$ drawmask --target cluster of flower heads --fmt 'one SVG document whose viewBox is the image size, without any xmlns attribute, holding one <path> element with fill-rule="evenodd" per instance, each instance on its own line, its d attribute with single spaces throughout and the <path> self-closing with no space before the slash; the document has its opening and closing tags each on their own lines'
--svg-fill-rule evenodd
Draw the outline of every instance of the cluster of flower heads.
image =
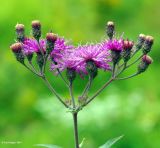
<svg viewBox="0 0 160 148">
<path fill-rule="evenodd" d="M 88 44 L 84 45 L 79 45 L 78 47 L 74 47 L 70 50 L 67 50 L 60 54 L 62 55 L 61 58 L 57 59 L 57 61 L 55 61 L 59 64 L 55 65 L 52 64 L 51 67 L 54 71 L 55 67 L 61 69 L 59 70 L 63 70 L 67 68 L 70 68 L 74 70 L 78 73 L 82 73 L 86 74 L 88 73 L 87 70 L 86 66 L 88 62 L 93 61 L 97 68 L 105 70 L 110 70 L 110 67 L 109 62 L 111 62 L 110 54 L 108 49 L 104 49 L 102 45 L 100 44 Z"/>
<path fill-rule="evenodd" d="M 117 65 L 122 58 L 125 64 L 129 61 L 133 54 L 142 49 L 143 56 L 142 58 L 142 62 L 138 68 L 139 72 L 143 72 L 153 60 L 147 55 L 150 51 L 153 43 L 153 37 L 140 34 L 138 40 L 135 45 L 133 41 L 125 40 L 121 37 L 120 39 L 115 38 L 115 27 L 113 22 L 108 22 L 106 28 L 106 32 L 109 38 L 97 43 L 93 44 L 93 43 L 89 44 L 74 46 L 70 44 L 64 39 L 55 34 L 51 33 L 47 33 L 46 38 L 41 40 L 41 25 L 39 21 L 32 21 L 32 33 L 33 37 L 26 37 L 25 35 L 24 24 L 16 24 L 16 31 L 17 41 L 11 47 L 12 51 L 15 53 L 17 60 L 23 64 L 26 56 L 30 63 L 32 60 L 33 54 L 37 54 L 37 63 L 41 69 L 44 63 L 42 56 L 46 55 L 51 62 L 51 70 L 56 70 L 63 71 L 68 69 L 80 74 L 88 74 L 95 78 L 97 74 L 98 69 L 102 69 L 106 71 L 112 71 L 112 65 Z"/>
</svg>

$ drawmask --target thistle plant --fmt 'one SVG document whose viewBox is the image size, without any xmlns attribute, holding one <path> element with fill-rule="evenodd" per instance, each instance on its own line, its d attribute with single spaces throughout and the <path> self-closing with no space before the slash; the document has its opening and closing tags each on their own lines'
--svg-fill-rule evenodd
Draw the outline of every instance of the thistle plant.
<svg viewBox="0 0 160 148">
<path fill-rule="evenodd" d="M 37 20 L 32 21 L 32 37 L 27 37 L 25 34 L 25 29 L 23 24 L 17 24 L 15 28 L 16 28 L 16 43 L 12 44 L 10 47 L 16 58 L 19 63 L 20 63 L 30 71 L 43 80 L 46 85 L 49 89 L 56 97 L 59 102 L 72 114 L 73 118 L 74 128 L 75 148 L 81 147 L 79 142 L 78 127 L 78 113 L 90 103 L 110 84 L 115 81 L 128 79 L 137 76 L 146 71 L 149 66 L 152 62 L 151 58 L 148 54 L 151 50 L 154 40 L 152 36 L 145 36 L 144 34 L 140 34 L 136 42 L 131 41 L 133 40 L 126 39 L 122 36 L 118 38 L 115 31 L 115 27 L 114 22 L 108 22 L 106 26 L 106 38 L 100 42 L 81 45 L 75 46 L 70 43 L 62 37 L 58 35 L 51 32 L 47 33 L 45 38 L 41 38 L 41 23 Z M 61 78 L 68 89 L 69 90 L 70 98 L 66 100 L 67 99 L 62 98 L 60 94 L 57 93 L 55 89 L 51 84 L 47 77 L 46 72 L 53 72 Z M 91 97 L 89 94 L 93 81 L 99 76 L 97 72 L 101 70 L 105 71 L 106 75 L 110 75 L 110 79 L 103 84 Z M 84 87 L 82 94 L 80 94 L 78 98 L 75 98 L 73 89 L 74 85 L 74 81 L 78 75 L 80 76 L 83 82 L 85 76 L 88 78 L 88 81 Z M 137 64 L 137 68 L 135 69 L 135 73 L 122 77 L 121 74 L 128 69 Z M 105 148 L 109 147 L 122 137 L 118 137 L 109 141 L 101 147 Z M 52 145 L 40 145 L 38 146 L 55 147 Z M 64 77 L 64 71 L 66 74 Z M 50 67 L 48 68 L 48 64 Z"/>
</svg>

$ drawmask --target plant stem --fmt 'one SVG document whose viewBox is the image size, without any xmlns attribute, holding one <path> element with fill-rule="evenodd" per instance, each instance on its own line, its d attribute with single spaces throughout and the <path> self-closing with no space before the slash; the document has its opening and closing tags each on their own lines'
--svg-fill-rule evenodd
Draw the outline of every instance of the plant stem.
<svg viewBox="0 0 160 148">
<path fill-rule="evenodd" d="M 30 71 L 36 75 L 40 77 L 42 77 L 42 75 L 38 73 L 29 67 L 25 64 L 22 65 L 24 66 Z"/>
<path fill-rule="evenodd" d="M 140 60 L 143 56 L 142 54 L 140 57 L 135 60 L 135 61 L 130 64 L 125 67 L 128 68 Z"/>
<path fill-rule="evenodd" d="M 93 79 L 89 76 L 89 78 L 88 82 L 85 87 L 81 96 L 83 98 L 86 94 L 86 92 L 87 94 L 91 86 L 92 82 Z"/>
<path fill-rule="evenodd" d="M 43 57 L 44 62 L 45 61 L 45 57 L 43 49 L 42 49 L 40 44 L 40 40 L 37 40 L 37 41 L 39 48 L 40 51 Z"/>
<path fill-rule="evenodd" d="M 113 64 L 112 73 L 112 77 L 114 77 L 115 73 L 116 64 Z"/>
<path fill-rule="evenodd" d="M 44 58 L 44 62 L 42 70 L 42 73 L 45 73 L 45 70 L 47 59 L 49 55 L 47 53 Z"/>
<path fill-rule="evenodd" d="M 120 78 L 116 78 L 116 80 L 125 80 L 133 77 L 138 75 L 140 73 L 136 73 L 127 77 Z"/>
<path fill-rule="evenodd" d="M 61 98 L 55 90 L 51 85 L 45 76 L 43 77 L 42 78 L 47 86 L 50 90 L 57 98 L 67 109 L 68 107 L 68 106 Z"/>
<path fill-rule="evenodd" d="M 119 76 L 126 68 L 127 63 L 124 63 L 123 68 L 115 77 Z"/>
<path fill-rule="evenodd" d="M 74 95 L 73 97 L 73 92 L 72 81 L 69 86 L 69 90 L 72 101 L 73 109 L 75 109 L 76 105 L 75 104 Z"/>
<path fill-rule="evenodd" d="M 92 97 L 88 99 L 88 101 L 83 105 L 85 106 L 91 102 L 91 101 L 103 91 L 114 79 L 115 78 L 112 78 L 102 86 Z"/>
<path fill-rule="evenodd" d="M 142 54 L 140 57 L 135 60 L 135 61 L 128 65 L 126 65 L 126 70 L 128 68 L 140 60 L 143 56 Z M 119 68 L 123 67 L 125 63 L 124 63 L 120 65 Z"/>
<path fill-rule="evenodd" d="M 79 144 L 78 133 L 78 126 L 77 117 L 78 113 L 76 112 L 74 112 L 73 115 L 74 128 L 74 132 L 75 144 L 75 148 L 79 148 Z"/>
<path fill-rule="evenodd" d="M 59 69 L 57 67 L 57 71 L 61 78 L 63 80 L 67 87 L 69 87 L 68 83 L 63 76 Z"/>
</svg>

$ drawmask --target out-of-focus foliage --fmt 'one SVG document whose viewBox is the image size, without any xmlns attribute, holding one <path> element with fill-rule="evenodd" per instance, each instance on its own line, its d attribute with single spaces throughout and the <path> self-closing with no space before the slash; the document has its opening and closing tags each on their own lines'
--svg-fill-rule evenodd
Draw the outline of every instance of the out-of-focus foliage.
<svg viewBox="0 0 160 148">
<path fill-rule="evenodd" d="M 117 35 L 121 35 L 124 31 L 124 37 L 135 40 L 139 33 L 149 34 L 155 37 L 155 42 L 151 55 L 155 61 L 147 71 L 147 72 L 135 78 L 124 81 L 118 81 L 113 83 L 93 102 L 79 114 L 79 128 L 80 140 L 85 139 L 85 147 L 90 148 L 96 148 L 105 143 L 108 139 L 123 135 L 125 136 L 113 147 L 118 148 L 156 148 L 160 147 L 160 91 L 159 87 L 160 59 L 160 17 L 159 0 L 67 0 L 28 0 L 24 1 L 16 0 L 9 0 L 5 1 L 1 1 L 0 16 L 0 70 L 0 148 L 29 148 L 38 143 L 47 143 L 59 145 L 63 147 L 70 148 L 74 146 L 73 139 L 73 128 L 71 115 L 64 110 L 62 105 L 60 105 L 45 86 L 41 80 L 28 71 L 16 61 L 12 53 L 10 52 L 9 45 L 14 42 L 15 35 L 14 30 L 15 23 L 24 23 L 26 28 L 26 33 L 30 35 L 30 24 L 33 19 L 38 19 L 42 22 L 43 36 L 49 31 L 52 30 L 60 35 L 72 40 L 74 44 L 89 42 L 99 41 L 105 37 L 105 25 L 108 20 L 113 20 L 116 24 Z M 68 93 L 60 79 L 50 73 L 50 79 L 60 94 L 66 97 L 69 97 Z M 108 73 L 101 72 L 94 82 L 94 86 L 91 93 L 104 83 L 108 77 Z M 79 78 L 76 82 L 75 87 L 76 96 L 79 93 L 86 80 L 83 81 Z M 3 141 L 20 141 L 23 143 L 14 145 L 8 144 L 2 144 Z M 132 67 L 127 74 L 133 73 L 136 67 Z"/>
</svg>

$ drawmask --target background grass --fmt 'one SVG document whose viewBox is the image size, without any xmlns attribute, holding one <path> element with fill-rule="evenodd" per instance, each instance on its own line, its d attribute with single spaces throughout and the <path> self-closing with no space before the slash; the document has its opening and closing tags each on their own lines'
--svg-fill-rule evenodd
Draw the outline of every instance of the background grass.
<svg viewBox="0 0 160 148">
<path fill-rule="evenodd" d="M 140 33 L 153 35 L 155 39 L 153 50 L 150 54 L 153 58 L 154 62 L 147 71 L 147 72 L 135 78 L 124 81 L 114 82 L 93 102 L 79 114 L 79 128 L 80 140 L 85 139 L 85 147 L 90 148 L 96 148 L 110 138 L 116 137 L 124 134 L 124 138 L 113 147 L 118 148 L 156 148 L 160 147 L 160 99 L 159 76 L 160 68 L 159 64 L 160 60 L 160 53 L 159 49 L 160 45 L 160 17 L 159 0 L 92 0 L 29 0 L 25 1 L 15 0 L 8 0 L 6 1 L 1 1 L 0 16 L 0 83 L 0 142 L 5 141 L 21 141 L 22 143 L 18 145 L 6 145 L 0 143 L 0 147 L 9 148 L 29 148 L 38 143 L 50 143 L 59 145 L 68 148 L 74 147 L 72 120 L 71 116 L 63 107 L 50 93 L 41 80 L 28 71 L 16 61 L 9 48 L 10 44 L 14 42 L 15 35 L 14 28 L 17 22 L 25 24 L 26 34 L 30 34 L 30 25 L 32 20 L 37 19 L 41 20 L 42 26 L 43 36 L 51 30 L 68 39 L 72 39 L 74 44 L 98 41 L 105 37 L 105 26 L 107 21 L 112 20 L 116 23 L 116 30 L 120 36 L 124 31 L 124 36 L 136 41 L 137 37 Z M 50 78 L 58 91 L 62 95 L 66 98 L 69 97 L 68 93 L 60 79 L 50 73 Z M 100 72 L 94 83 L 94 87 L 92 92 L 105 82 L 108 77 L 108 73 Z M 77 97 L 84 82 L 79 77 L 76 81 L 76 86 L 75 90 Z M 126 74 L 133 73 L 137 67 L 133 67 Z"/>
</svg>

